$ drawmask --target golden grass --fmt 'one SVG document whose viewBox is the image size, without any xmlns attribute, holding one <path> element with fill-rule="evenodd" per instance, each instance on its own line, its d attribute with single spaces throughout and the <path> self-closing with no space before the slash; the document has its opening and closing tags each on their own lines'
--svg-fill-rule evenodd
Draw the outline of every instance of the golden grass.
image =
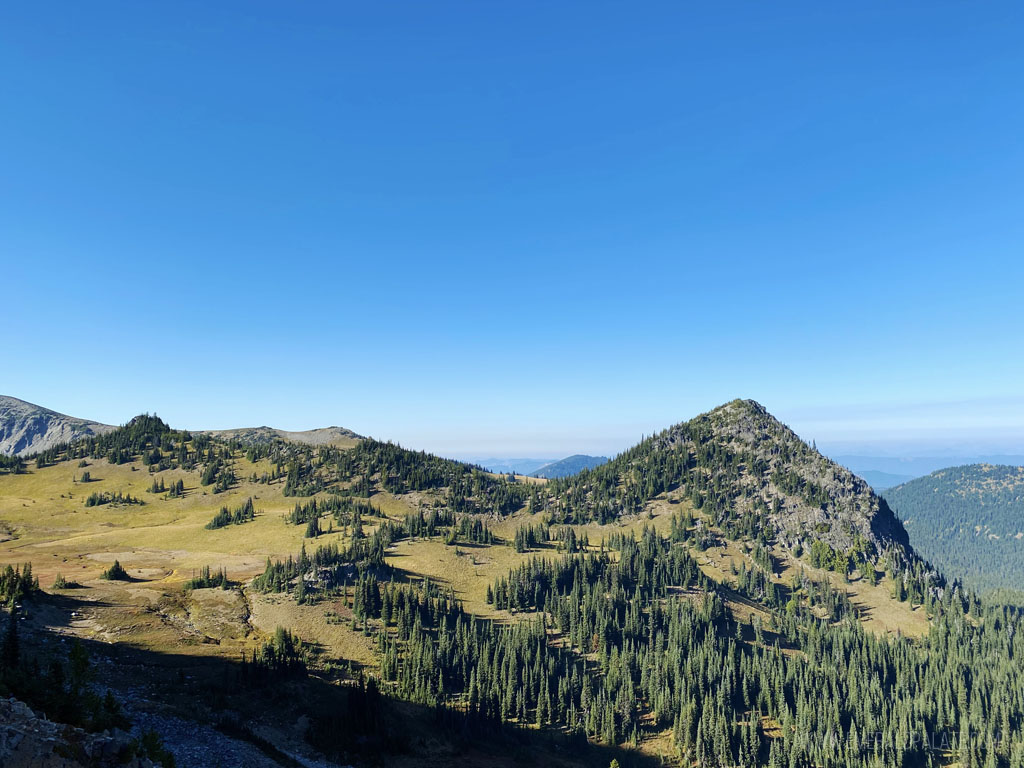
<svg viewBox="0 0 1024 768">
<path fill-rule="evenodd" d="M 801 570 L 817 580 L 827 579 L 834 589 L 845 592 L 860 613 L 866 628 L 879 635 L 896 634 L 919 637 L 927 633 L 929 627 L 928 618 L 922 607 L 912 608 L 909 602 L 899 602 L 891 598 L 892 582 L 885 576 L 875 587 L 858 575 L 847 584 L 841 575 L 824 569 L 815 568 L 803 560 L 796 560 L 787 554 L 783 558 L 783 568 L 779 583 L 789 584 Z"/>
<path fill-rule="evenodd" d="M 298 605 L 292 597 L 285 595 L 251 593 L 251 621 L 253 627 L 268 635 L 272 634 L 278 626 L 287 627 L 297 634 L 304 642 L 312 644 L 316 652 L 327 658 L 350 660 L 366 667 L 375 667 L 377 663 L 373 638 L 351 630 L 350 623 L 353 613 L 340 601 L 322 601 L 312 605 Z M 328 612 L 337 617 L 340 623 L 328 622 Z"/>
<path fill-rule="evenodd" d="M 113 466 L 99 460 L 86 468 L 96 480 L 87 484 L 73 481 L 84 471 L 69 461 L 22 475 L 0 476 L 0 519 L 11 527 L 18 538 L 0 544 L 0 562 L 38 561 L 41 568 L 59 570 L 65 559 L 96 562 L 97 574 L 115 556 L 127 566 L 168 568 L 176 576 L 207 564 L 239 569 L 247 573 L 261 568 L 266 556 L 281 557 L 298 550 L 302 541 L 303 527 L 286 525 L 281 518 L 295 503 L 282 495 L 283 484 L 265 485 L 244 480 L 228 492 L 216 494 L 199 486 L 197 473 L 169 470 L 159 474 L 167 486 L 183 478 L 186 490 L 185 498 L 173 499 L 148 492 L 154 477 L 137 463 Z M 235 508 L 252 496 L 258 514 L 255 521 L 211 531 L 204 527 L 222 506 Z M 84 506 L 89 494 L 103 491 L 128 493 L 145 501 L 144 505 L 120 505 Z M 235 469 L 243 479 L 270 468 L 265 461 L 253 464 L 239 458 Z"/>
</svg>

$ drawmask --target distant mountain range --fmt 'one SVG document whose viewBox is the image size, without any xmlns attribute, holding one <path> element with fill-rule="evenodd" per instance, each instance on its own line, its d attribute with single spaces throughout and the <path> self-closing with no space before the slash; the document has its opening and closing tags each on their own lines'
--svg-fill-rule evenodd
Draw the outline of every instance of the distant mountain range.
<svg viewBox="0 0 1024 768">
<path fill-rule="evenodd" d="M 608 457 L 602 457 L 577 454 L 562 459 L 544 458 L 488 458 L 462 457 L 464 461 L 484 468 L 491 472 L 499 474 L 514 474 L 542 478 L 552 478 L 568 476 L 589 468 L 598 466 L 608 461 Z"/>
<path fill-rule="evenodd" d="M 915 476 L 909 475 L 896 474 L 875 470 L 866 470 L 856 473 L 861 477 L 877 492 L 896 486 L 914 479 Z"/>
<path fill-rule="evenodd" d="M 60 444 L 112 432 L 116 426 L 70 416 L 13 397 L 0 395 L 0 455 L 15 455 L 24 456 L 46 450 Z M 196 431 L 225 439 L 237 439 L 246 443 L 266 443 L 277 439 L 313 445 L 350 443 L 363 438 L 353 431 L 336 426 L 304 431 L 289 431 L 264 426 L 251 428 Z"/>
<path fill-rule="evenodd" d="M 482 467 L 491 472 L 498 474 L 509 474 L 530 475 L 538 469 L 557 460 L 552 458 L 503 458 L 489 457 L 481 458 L 470 456 L 462 456 L 458 459 Z"/>
<path fill-rule="evenodd" d="M 887 490 L 883 495 L 898 517 L 902 519 L 915 549 L 950 577 L 959 578 L 968 586 L 980 590 L 1006 588 L 1024 590 L 1024 467 L 986 464 L 974 464 L 943 469 Z"/>
<path fill-rule="evenodd" d="M 583 455 L 577 454 L 545 465 L 530 474 L 534 477 L 545 478 L 558 478 L 576 474 L 586 469 L 590 469 L 604 464 L 610 459 L 606 457 Z"/>
<path fill-rule="evenodd" d="M 899 482 L 890 482 L 894 477 L 903 478 L 902 483 L 914 478 L 922 477 L 938 470 L 951 467 L 978 464 L 1009 465 L 1024 465 L 1024 455 L 966 454 L 948 455 L 912 456 L 835 455 L 830 454 L 830 458 L 870 482 L 868 474 L 877 473 L 875 479 L 890 485 L 872 486 L 878 488 L 892 487 Z"/>
</svg>

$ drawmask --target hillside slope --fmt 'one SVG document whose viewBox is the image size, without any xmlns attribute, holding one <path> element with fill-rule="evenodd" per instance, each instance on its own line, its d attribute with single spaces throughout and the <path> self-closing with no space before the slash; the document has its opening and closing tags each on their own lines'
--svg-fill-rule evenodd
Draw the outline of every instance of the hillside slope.
<svg viewBox="0 0 1024 768">
<path fill-rule="evenodd" d="M 883 495 L 904 522 L 914 547 L 949 576 L 960 579 L 970 587 L 981 590 L 1004 588 L 1020 589 L 1024 581 L 1024 467 L 983 464 L 975 464 L 944 469 L 890 489 Z"/>
<path fill-rule="evenodd" d="M 0 396 L 0 455 L 27 455 L 82 438 L 107 433 L 116 427 L 70 416 L 9 396 Z"/>
<path fill-rule="evenodd" d="M 591 469 L 607 462 L 609 458 L 577 454 L 563 459 L 546 464 L 530 474 L 534 477 L 545 478 L 557 478 L 572 475 L 587 469 Z"/>
</svg>

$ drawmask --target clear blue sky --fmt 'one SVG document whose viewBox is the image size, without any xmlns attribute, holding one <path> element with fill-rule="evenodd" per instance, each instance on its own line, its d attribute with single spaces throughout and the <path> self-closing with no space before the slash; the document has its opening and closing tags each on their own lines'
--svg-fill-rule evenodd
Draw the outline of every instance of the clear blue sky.
<svg viewBox="0 0 1024 768">
<path fill-rule="evenodd" d="M 299 3 L 234 2 L 8 3 L 0 11 L 0 245 L 5 329 L 0 336 L 0 392 L 94 419 L 119 423 L 144 409 L 191 428 L 267 424 L 296 429 L 332 424 L 450 454 L 531 455 L 618 451 L 640 436 L 737 396 L 757 398 L 808 438 L 845 448 L 903 440 L 975 439 L 993 447 L 1024 448 L 1024 141 L 1024 6 L 1018 3 Z"/>
</svg>

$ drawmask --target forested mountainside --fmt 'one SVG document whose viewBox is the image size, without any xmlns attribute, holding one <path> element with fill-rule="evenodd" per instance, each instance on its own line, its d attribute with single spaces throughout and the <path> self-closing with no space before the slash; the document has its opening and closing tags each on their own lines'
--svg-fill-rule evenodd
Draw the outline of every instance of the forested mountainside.
<svg viewBox="0 0 1024 768">
<path fill-rule="evenodd" d="M 102 434 L 115 428 L 112 426 L 69 416 L 8 396 L 0 396 L 0 455 L 26 455 L 85 437 Z"/>
<path fill-rule="evenodd" d="M 586 469 L 591 469 L 607 462 L 607 457 L 592 456 L 577 454 L 546 464 L 530 474 L 534 477 L 547 478 L 558 478 L 576 474 Z"/>
<path fill-rule="evenodd" d="M 223 665 L 205 683 L 182 676 L 172 690 L 187 692 L 191 709 L 216 723 L 228 711 L 309 724 L 300 734 L 308 748 L 342 763 L 377 763 L 436 744 L 468 745 L 487 762 L 524 737 L 533 759 L 641 766 L 649 758 L 678 765 L 863 766 L 960 765 L 1012 768 L 1024 761 L 1024 625 L 1016 610 L 983 606 L 971 593 L 948 583 L 917 556 L 888 507 L 860 480 L 826 459 L 752 401 L 735 401 L 650 438 L 605 465 L 556 481 L 517 479 L 367 438 L 345 446 L 225 439 L 175 430 L 154 416 L 140 416 L 116 431 L 54 448 L 0 473 L 0 516 L 52 570 L 78 556 L 84 575 L 102 561 L 103 573 L 74 587 L 101 597 L 92 612 L 138 600 L 137 614 L 116 613 L 116 627 L 143 626 L 138 642 L 202 627 L 204 653 L 223 653 Z M 44 600 L 36 569 L 10 569 L 0 580 L 0 598 L 13 604 Z M 0 684 L 44 710 L 55 705 L 48 693 L 0 656 Z M 880 636 L 866 624 L 874 614 L 895 612 L 921 629 Z M 204 619 L 201 601 L 241 605 L 238 619 Z M 39 500 L 62 510 L 48 521 L 26 505 L 33 488 L 46 488 Z M 209 559 L 188 578 L 183 545 Z M 12 538 L 0 552 L 16 557 L 29 550 Z M 52 590 L 67 601 L 68 582 L 60 572 Z M 160 597 L 142 600 L 134 596 L 148 587 Z M 252 553 L 270 553 L 253 570 Z M 414 741 L 427 723 L 431 740 Z"/>
<path fill-rule="evenodd" d="M 936 565 L 950 578 L 957 578 L 977 590 L 1011 589 L 1024 591 L 1024 467 L 983 464 L 975 464 L 944 469 L 890 489 L 884 495 L 895 512 L 903 521 L 915 549 Z"/>
</svg>

